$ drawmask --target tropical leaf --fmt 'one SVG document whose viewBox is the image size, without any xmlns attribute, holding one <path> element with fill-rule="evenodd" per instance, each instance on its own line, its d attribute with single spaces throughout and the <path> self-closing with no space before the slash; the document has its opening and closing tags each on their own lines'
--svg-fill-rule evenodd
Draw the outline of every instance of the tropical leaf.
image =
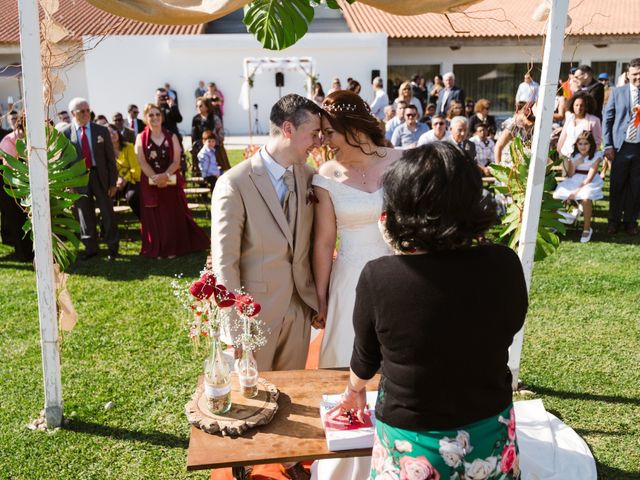
<svg viewBox="0 0 640 480">
<path fill-rule="evenodd" d="M 529 169 L 531 162 L 531 154 L 520 137 L 516 135 L 510 145 L 509 149 L 513 165 L 509 166 L 501 165 L 491 165 L 490 170 L 498 182 L 492 187 L 494 191 L 510 197 L 512 201 L 501 221 L 501 227 L 498 232 L 498 238 L 515 250 L 518 249 L 522 224 L 522 212 L 524 208 Z M 559 221 L 561 217 L 558 212 L 563 204 L 557 200 L 553 199 L 552 193 L 556 186 L 555 173 L 551 168 L 558 162 L 554 162 L 547 165 L 544 182 L 541 208 L 536 241 L 534 260 L 538 261 L 545 258 L 556 250 L 560 242 L 557 233 L 562 234 L 566 233 L 566 226 Z"/>
<path fill-rule="evenodd" d="M 249 32 L 254 34 L 263 47 L 270 50 L 282 50 L 292 45 L 305 35 L 314 16 L 314 9 L 311 5 L 309 0 L 254 0 L 245 9 L 243 21 Z"/>
<path fill-rule="evenodd" d="M 82 195 L 74 192 L 69 189 L 86 186 L 88 181 L 88 172 L 84 163 L 77 161 L 77 151 L 66 136 L 47 125 L 46 130 L 51 224 L 52 236 L 52 251 L 54 260 L 64 272 L 74 262 L 81 243 L 78 237 L 80 225 L 73 215 L 72 206 Z M 27 220 L 22 228 L 25 234 L 32 235 L 30 180 L 26 156 L 27 149 L 24 141 L 19 139 L 16 143 L 18 159 L 1 151 L 0 154 L 7 164 L 1 167 L 5 184 L 4 189 L 12 197 L 19 201 L 27 213 Z"/>
</svg>

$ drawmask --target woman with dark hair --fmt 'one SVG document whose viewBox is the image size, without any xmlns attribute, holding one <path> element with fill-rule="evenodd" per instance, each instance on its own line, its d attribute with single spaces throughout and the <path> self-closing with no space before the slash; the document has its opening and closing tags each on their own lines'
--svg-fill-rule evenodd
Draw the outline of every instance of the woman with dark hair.
<svg viewBox="0 0 640 480">
<path fill-rule="evenodd" d="M 347 85 L 347 90 L 355 93 L 359 95 L 361 91 L 361 87 L 360 83 L 356 80 L 349 77 Z"/>
<path fill-rule="evenodd" d="M 428 100 L 430 104 L 431 103 L 436 104 L 438 100 L 440 93 L 444 88 L 443 80 L 441 75 L 435 75 L 433 81 L 433 86 L 430 91 Z"/>
<path fill-rule="evenodd" d="M 516 113 L 502 124 L 502 130 L 495 144 L 494 151 L 494 161 L 499 164 L 503 164 L 507 166 L 512 166 L 512 161 L 510 151 L 510 143 L 516 137 L 520 137 L 525 144 L 530 143 L 535 123 L 535 117 L 532 103 L 520 102 L 516 105 Z"/>
<path fill-rule="evenodd" d="M 147 104 L 144 109 L 144 119 L 147 126 L 137 137 L 135 147 L 137 157 L 141 170 L 141 238 L 142 242 L 141 255 L 153 258 L 173 258 L 177 256 L 210 249 L 210 241 L 206 234 L 193 220 L 184 191 L 184 180 L 180 172 L 180 146 L 177 136 L 162 127 L 163 115 L 159 107 L 154 104 Z"/>
<path fill-rule="evenodd" d="M 569 158 L 573 156 L 576 141 L 583 132 L 591 132 L 598 147 L 600 146 L 602 139 L 602 131 L 600 119 L 594 113 L 596 107 L 596 103 L 593 97 L 587 93 L 581 91 L 574 94 L 570 100 L 567 111 L 565 115 L 565 120 L 558 140 L 557 149 L 564 157 Z"/>
<path fill-rule="evenodd" d="M 413 478 L 410 473 L 418 468 L 423 479 L 466 478 L 518 479 L 519 473 L 508 349 L 516 332 L 522 327 L 527 309 L 527 292 L 521 264 L 516 254 L 507 247 L 476 242 L 495 221 L 495 206 L 483 199 L 481 182 L 475 163 L 454 146 L 443 142 L 435 142 L 406 152 L 385 174 L 383 180 L 385 212 L 379 222 L 385 238 L 396 254 L 371 261 L 364 267 L 357 286 L 353 319 L 355 334 L 349 382 L 340 403 L 329 415 L 334 416 L 349 414 L 354 418 L 363 418 L 366 400 L 365 384 L 382 368 L 376 406 L 376 429 L 370 478 Z M 499 284 L 494 285 L 507 300 L 487 309 L 483 285 L 488 270 Z"/>
<path fill-rule="evenodd" d="M 319 305 L 319 310 L 314 327 L 325 327 L 318 365 L 323 368 L 348 366 L 354 337 L 352 317 L 356 286 L 361 270 L 368 261 L 390 253 L 376 225 L 382 209 L 383 194 L 380 183 L 383 172 L 400 156 L 400 151 L 385 147 L 384 133 L 365 101 L 351 91 L 337 91 L 327 96 L 323 104 L 322 130 L 325 141 L 335 158 L 323 164 L 312 182 L 317 202 L 315 206 L 314 229 L 313 268 Z M 332 478 L 344 480 L 365 478 L 369 470 L 369 458 L 322 461 L 318 463 L 318 478 Z M 335 263 L 333 258 L 337 236 L 340 236 L 340 246 Z"/>
<path fill-rule="evenodd" d="M 313 94 L 311 99 L 319 106 L 321 106 L 323 101 L 325 97 L 325 93 L 323 89 L 322 85 L 320 82 L 316 82 L 313 89 Z"/>
<path fill-rule="evenodd" d="M 220 117 L 216 115 L 210 99 L 206 97 L 199 97 L 196 101 L 196 106 L 198 113 L 192 118 L 192 132 L 191 136 L 192 144 L 191 152 L 192 164 L 192 172 L 193 176 L 200 176 L 200 170 L 198 164 L 197 156 L 203 146 L 202 137 L 203 132 L 207 130 L 214 132 L 217 141 L 216 160 L 224 172 L 230 168 L 227 154 L 223 144 L 224 140 L 224 130 Z"/>
</svg>

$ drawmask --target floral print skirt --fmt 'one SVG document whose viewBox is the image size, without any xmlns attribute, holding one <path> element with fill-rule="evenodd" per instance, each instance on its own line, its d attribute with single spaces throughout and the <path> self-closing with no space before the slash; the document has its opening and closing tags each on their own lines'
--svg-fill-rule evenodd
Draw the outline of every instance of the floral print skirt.
<svg viewBox="0 0 640 480">
<path fill-rule="evenodd" d="M 497 415 L 454 430 L 438 431 L 411 431 L 390 426 L 379 420 L 377 422 L 372 457 L 372 464 L 370 479 L 385 480 L 481 480 L 489 479 L 506 480 L 515 480 L 520 478 L 514 411 L 511 405 Z"/>
</svg>

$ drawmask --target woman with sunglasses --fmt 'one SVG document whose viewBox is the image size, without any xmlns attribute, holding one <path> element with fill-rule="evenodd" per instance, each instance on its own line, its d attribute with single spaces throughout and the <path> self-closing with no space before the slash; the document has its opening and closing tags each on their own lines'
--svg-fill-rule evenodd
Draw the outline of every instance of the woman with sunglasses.
<svg viewBox="0 0 640 480">
<path fill-rule="evenodd" d="M 144 109 L 144 119 L 148 126 L 137 136 L 135 149 L 141 170 L 141 234 L 142 244 L 141 255 L 153 258 L 171 258 L 193 252 L 208 250 L 210 241 L 204 231 L 196 225 L 189 210 L 184 190 L 184 180 L 180 172 L 180 155 L 181 151 L 177 136 L 162 127 L 162 112 L 155 104 L 147 104 Z"/>
</svg>

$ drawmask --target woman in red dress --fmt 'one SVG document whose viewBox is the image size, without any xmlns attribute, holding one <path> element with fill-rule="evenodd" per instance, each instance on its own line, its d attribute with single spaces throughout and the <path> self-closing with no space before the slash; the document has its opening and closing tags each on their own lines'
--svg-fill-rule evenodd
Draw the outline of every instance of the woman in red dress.
<svg viewBox="0 0 640 480">
<path fill-rule="evenodd" d="M 144 111 L 144 118 L 147 126 L 137 137 L 135 147 L 138 160 L 142 171 L 141 180 L 141 232 L 142 242 L 141 255 L 153 258 L 173 258 L 177 256 L 209 249 L 210 241 L 206 234 L 193 220 L 184 191 L 184 180 L 180 172 L 180 146 L 176 135 L 162 128 L 162 113 L 155 104 L 146 104 Z"/>
</svg>

